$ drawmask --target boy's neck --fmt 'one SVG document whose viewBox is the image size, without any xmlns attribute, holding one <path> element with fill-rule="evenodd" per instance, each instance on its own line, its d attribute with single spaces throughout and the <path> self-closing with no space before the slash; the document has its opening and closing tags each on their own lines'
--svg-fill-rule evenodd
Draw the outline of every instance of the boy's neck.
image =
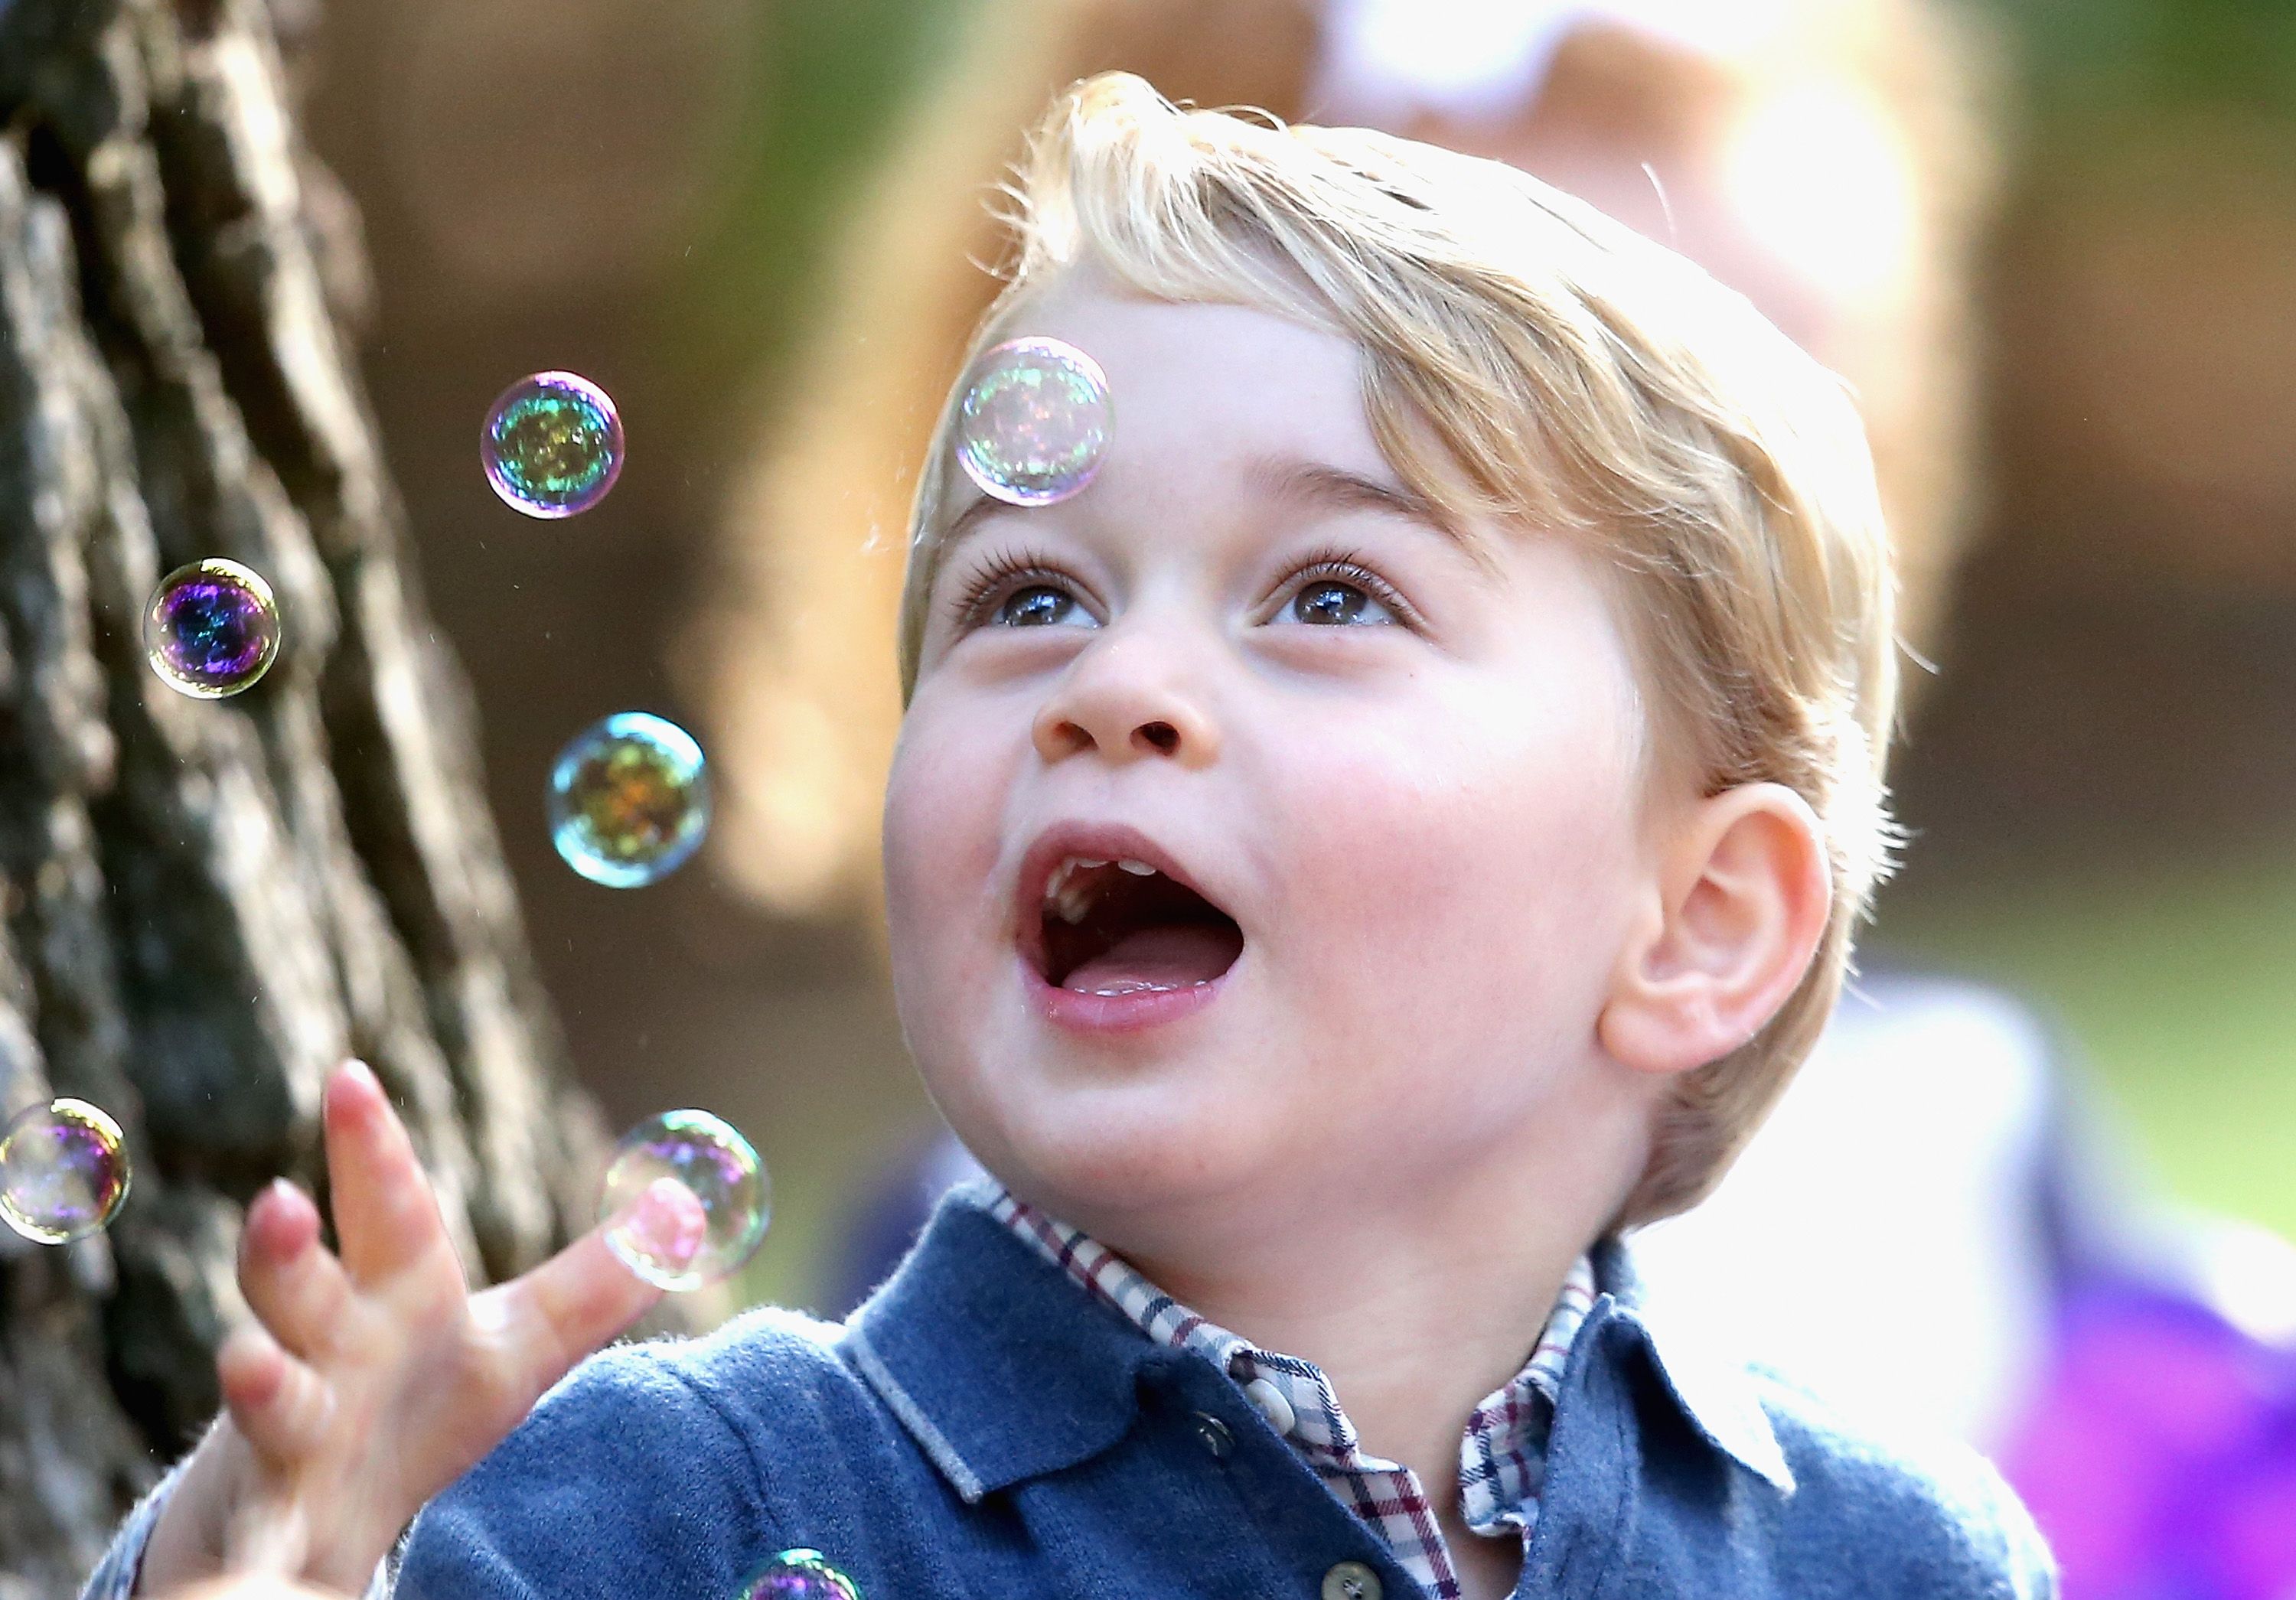
<svg viewBox="0 0 2296 1600">
<path fill-rule="evenodd" d="M 1596 1239 L 1639 1170 L 1644 1126 L 1637 1113 L 1594 1120 L 1559 1117 L 1498 1151 L 1453 1166 L 1439 1182 L 1356 1182 L 1303 1204 L 1296 1195 L 1224 1195 L 1202 1215 L 1068 1217 L 1194 1313 L 1270 1350 L 1314 1362 L 1328 1377 L 1365 1452 L 1414 1468 L 1449 1531 L 1456 1531 L 1460 1442 L 1474 1407 L 1520 1373 L 1554 1309 L 1570 1268 Z"/>
<path fill-rule="evenodd" d="M 1549 1316 L 1570 1267 L 1592 1241 L 1568 1228 L 1534 1238 L 1483 1217 L 1460 1216 L 1457 1235 L 1436 1249 L 1420 1249 L 1414 1235 L 1323 1231 L 1268 1239 L 1272 1251 L 1237 1252 L 1210 1268 L 1168 1259 L 1132 1259 L 1135 1267 L 1190 1310 L 1270 1351 L 1311 1360 L 1324 1373 L 1367 1453 L 1414 1467 L 1438 1507 L 1456 1498 L 1460 1440 L 1473 1407 L 1520 1373 Z"/>
</svg>

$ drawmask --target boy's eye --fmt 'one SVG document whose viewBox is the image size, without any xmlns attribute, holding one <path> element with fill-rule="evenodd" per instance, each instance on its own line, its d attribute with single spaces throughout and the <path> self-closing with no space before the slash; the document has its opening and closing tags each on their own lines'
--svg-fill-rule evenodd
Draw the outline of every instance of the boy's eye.
<svg viewBox="0 0 2296 1600">
<path fill-rule="evenodd" d="M 1037 584 L 1014 591 L 996 605 L 988 619 L 993 624 L 1010 627 L 1030 627 L 1056 625 L 1067 619 L 1078 605 L 1073 596 L 1060 589 L 1047 585 Z"/>
<path fill-rule="evenodd" d="M 1291 619 L 1303 623 L 1326 626 L 1361 623 L 1391 623 L 1397 620 L 1385 605 L 1357 584 L 1324 577 L 1306 583 L 1298 589 L 1285 610 Z"/>
</svg>

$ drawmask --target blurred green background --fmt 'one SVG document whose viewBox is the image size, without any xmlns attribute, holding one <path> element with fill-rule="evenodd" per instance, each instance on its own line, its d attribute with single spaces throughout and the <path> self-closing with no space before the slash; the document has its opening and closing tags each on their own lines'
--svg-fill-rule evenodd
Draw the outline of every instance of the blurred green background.
<svg viewBox="0 0 2296 1600">
<path fill-rule="evenodd" d="M 1985 545 L 1962 581 L 1959 647 L 1902 767 L 1906 814 L 1920 830 L 1904 880 L 1886 894 L 1871 948 L 2001 981 L 2057 1018 L 2176 1196 L 2296 1234 L 2296 808 L 2288 727 L 2296 720 L 2296 636 L 2289 598 L 2296 543 L 2296 8 L 2271 0 L 2003 0 L 1979 9 L 2005 32 L 2019 110 L 2011 188 L 1991 260 L 1993 500 Z"/>
<path fill-rule="evenodd" d="M 2275 856 L 2150 865 L 2124 877 L 2062 868 L 2024 878 L 1892 896 L 1873 948 L 1930 965 L 2000 981 L 2054 1015 L 2070 1036 L 2167 1184 L 2182 1200 L 2265 1223 L 2296 1239 L 2296 850 Z"/>
</svg>

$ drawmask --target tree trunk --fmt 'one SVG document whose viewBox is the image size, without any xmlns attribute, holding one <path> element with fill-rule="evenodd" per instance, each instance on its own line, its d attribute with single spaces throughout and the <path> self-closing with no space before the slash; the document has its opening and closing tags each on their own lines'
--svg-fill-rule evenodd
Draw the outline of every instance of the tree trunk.
<svg viewBox="0 0 2296 1600">
<path fill-rule="evenodd" d="M 127 1506 L 217 1408 L 212 1351 L 235 1315 L 234 1248 L 243 1202 L 277 1173 L 323 1191 L 317 1114 L 323 1076 L 348 1053 L 368 1060 L 406 1116 L 474 1280 L 521 1271 L 586 1224 L 603 1131 L 589 1104 L 567 1087 L 475 770 L 467 692 L 410 578 L 401 513 L 350 356 L 365 271 L 350 207 L 299 140 L 271 13 L 259 0 L 0 0 L 0 1115 L 65 1094 L 101 1104 L 127 1130 L 134 1187 L 109 1233 L 66 1247 L 38 1247 L 0 1227 L 0 1600 L 73 1594 Z M 162 572 L 211 554 L 236 558 L 267 576 L 280 601 L 284 640 L 269 676 L 237 699 L 198 702 L 163 685 L 144 661 L 140 612 Z"/>
</svg>

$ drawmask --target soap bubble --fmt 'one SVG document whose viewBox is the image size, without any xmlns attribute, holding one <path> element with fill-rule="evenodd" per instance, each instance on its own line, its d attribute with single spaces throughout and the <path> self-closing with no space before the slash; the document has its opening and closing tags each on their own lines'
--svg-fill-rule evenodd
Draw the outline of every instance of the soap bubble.
<svg viewBox="0 0 2296 1600">
<path fill-rule="evenodd" d="M 740 1600 L 861 1600 L 858 1586 L 845 1574 L 830 1564 L 818 1550 L 800 1547 L 783 1551 L 742 1588 Z"/>
<path fill-rule="evenodd" d="M 753 1254 L 767 1231 L 770 1208 L 770 1178 L 756 1150 L 736 1128 L 709 1112 L 685 1108 L 662 1113 L 640 1123 L 620 1140 L 607 1173 L 599 1213 L 609 1247 L 638 1276 L 668 1290 L 689 1290 L 735 1270 Z M 667 1251 L 633 1224 L 627 1214 L 652 1184 L 664 1177 L 673 1179 L 699 1202 L 702 1233 L 697 1248 Z"/>
<path fill-rule="evenodd" d="M 196 698 L 219 699 L 244 692 L 263 677 L 275 660 L 280 642 L 280 619 L 272 588 L 259 574 L 234 560 L 213 558 L 188 564 L 168 574 L 155 589 L 145 611 L 144 640 L 148 659 L 154 671 L 173 688 Z"/>
<path fill-rule="evenodd" d="M 1014 505 L 1040 505 L 1062 500 L 1083 489 L 1099 470 L 1112 430 L 1112 406 L 1106 376 L 1094 359 L 1071 345 L 1048 338 L 1026 338 L 1000 344 L 984 354 L 973 370 L 958 410 L 954 437 L 961 466 L 985 493 Z"/>
<path fill-rule="evenodd" d="M 49 1245 L 66 1243 L 97 1233 L 114 1218 L 128 1193 L 130 1171 L 122 1130 L 100 1107 L 67 1096 L 27 1108 L 0 1129 L 0 1218 L 24 1237 Z"/>
<path fill-rule="evenodd" d="M 593 507 L 611 488 L 624 461 L 624 432 L 611 398 L 595 384 L 572 373 L 553 371 L 533 374 L 511 386 L 493 404 L 482 430 L 481 457 L 488 477 L 501 498 L 514 509 L 532 517 L 552 519 L 574 515 Z"/>
<path fill-rule="evenodd" d="M 693 855 L 708 831 L 710 806 L 704 756 L 696 740 L 679 726 L 649 713 L 619 712 L 594 724 L 568 743 L 554 765 L 549 784 L 548 811 L 554 845 L 570 867 L 594 882 L 615 888 L 643 886 L 664 878 Z"/>
</svg>

